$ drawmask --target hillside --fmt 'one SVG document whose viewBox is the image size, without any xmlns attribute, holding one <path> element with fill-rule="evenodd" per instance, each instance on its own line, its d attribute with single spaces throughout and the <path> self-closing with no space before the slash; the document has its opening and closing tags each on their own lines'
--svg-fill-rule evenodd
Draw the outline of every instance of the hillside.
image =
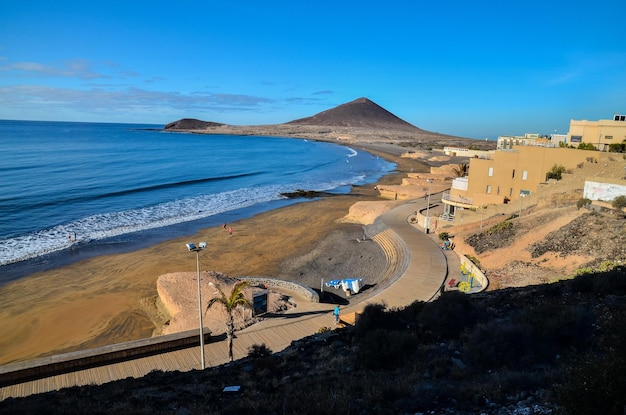
<svg viewBox="0 0 626 415">
<path fill-rule="evenodd" d="M 379 305 L 369 306 L 353 328 L 338 330 L 320 329 L 320 334 L 295 342 L 284 351 L 273 355 L 262 345 L 252 348 L 248 358 L 202 371 L 164 373 L 155 371 L 139 379 L 130 378 L 98 386 L 75 387 L 54 392 L 0 402 L 0 412 L 16 414 L 46 413 L 51 414 L 323 414 L 461 414 L 508 415 L 539 414 L 621 415 L 625 404 L 626 337 L 626 269 L 619 267 L 609 272 L 585 276 L 554 284 L 487 292 L 470 296 L 456 292 L 446 293 L 433 303 L 416 303 L 402 310 L 388 311 Z M 226 386 L 240 386 L 239 392 L 224 392 Z"/>
<path fill-rule="evenodd" d="M 555 209 L 538 209 L 521 218 L 510 219 L 480 231 L 464 232 L 455 238 L 460 249 L 466 254 L 477 258 L 490 279 L 490 289 L 528 286 L 528 285 L 549 283 L 561 278 L 574 275 L 580 268 L 602 269 L 608 264 L 626 264 L 626 230 L 623 217 L 619 217 L 612 213 L 599 213 L 573 207 L 564 207 Z"/>
<path fill-rule="evenodd" d="M 563 277 L 574 275 L 581 268 L 602 269 L 607 263 L 626 264 L 626 213 L 595 206 L 593 210 L 577 205 L 583 197 L 584 182 L 589 178 L 612 180 L 624 169 L 623 161 L 617 159 L 606 163 L 585 163 L 564 176 L 561 180 L 543 185 L 535 192 L 524 199 L 523 206 L 518 202 L 506 205 L 490 206 L 483 212 L 463 211 L 463 224 L 440 229 L 454 235 L 457 252 L 477 258 L 490 280 L 490 289 L 524 286 L 547 283 Z M 485 224 L 481 229 L 482 218 Z"/>
</svg>

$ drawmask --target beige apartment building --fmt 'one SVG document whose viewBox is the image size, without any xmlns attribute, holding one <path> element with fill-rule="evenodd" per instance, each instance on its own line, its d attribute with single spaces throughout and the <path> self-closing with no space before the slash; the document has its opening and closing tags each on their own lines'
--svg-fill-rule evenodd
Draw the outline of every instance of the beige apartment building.
<svg viewBox="0 0 626 415">
<path fill-rule="evenodd" d="M 442 200 L 444 207 L 443 219 L 452 220 L 459 208 L 475 210 L 487 205 L 500 205 L 519 200 L 521 205 L 523 197 L 533 194 L 543 184 L 547 183 L 547 175 L 555 165 L 564 167 L 566 171 L 572 171 L 583 163 L 606 163 L 616 153 L 608 153 L 609 145 L 615 143 L 619 144 L 626 140 L 626 116 L 615 114 L 612 120 L 587 121 L 570 120 L 570 130 L 566 136 L 553 135 L 549 141 L 536 134 L 526 134 L 522 136 L 501 136 L 498 140 L 498 149 L 492 154 L 478 158 L 471 158 L 469 164 L 469 176 L 454 179 L 450 191 L 443 194 Z M 563 147 L 557 144 L 562 141 L 571 146 L 576 147 L 581 143 L 592 144 L 597 151 Z M 626 166 L 624 173 L 626 177 Z"/>
<path fill-rule="evenodd" d="M 535 133 L 527 133 L 522 136 L 512 136 L 508 135 L 504 136 L 499 136 L 497 140 L 497 150 L 511 150 L 514 146 L 525 145 L 532 145 L 550 147 L 558 147 L 561 142 L 565 143 L 567 138 L 566 134 L 552 134 L 549 136 L 541 136 Z"/>
<path fill-rule="evenodd" d="M 569 132 L 567 136 L 567 145 L 577 146 L 582 143 L 594 145 L 597 150 L 607 152 L 610 144 L 619 144 L 626 140 L 626 115 L 615 114 L 612 120 L 589 121 L 585 120 L 571 120 Z"/>
<path fill-rule="evenodd" d="M 568 148 L 533 146 L 514 146 L 512 150 L 501 150 L 494 153 L 493 158 L 487 159 L 474 158 L 470 160 L 468 177 L 454 179 L 449 193 L 444 194 L 442 200 L 444 204 L 444 215 L 454 216 L 457 207 L 475 209 L 484 205 L 494 205 L 505 204 L 519 199 L 536 191 L 541 184 L 547 182 L 547 175 L 554 165 L 562 166 L 567 170 L 574 170 L 580 163 L 601 163 L 605 158 L 610 157 L 610 153 L 602 153 L 594 151 Z"/>
</svg>

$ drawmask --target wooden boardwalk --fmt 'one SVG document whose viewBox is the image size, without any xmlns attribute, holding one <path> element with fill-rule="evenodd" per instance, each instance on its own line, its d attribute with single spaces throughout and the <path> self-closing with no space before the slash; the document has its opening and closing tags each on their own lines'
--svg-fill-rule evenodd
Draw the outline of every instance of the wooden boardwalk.
<svg viewBox="0 0 626 415">
<path fill-rule="evenodd" d="M 417 202 L 401 205 L 379 217 L 381 231 L 371 239 L 380 245 L 387 258 L 388 268 L 381 284 L 371 293 L 358 298 L 363 301 L 341 308 L 342 324 L 354 324 L 357 314 L 369 303 L 383 303 L 390 307 L 401 307 L 418 300 L 429 301 L 437 296 L 448 274 L 446 257 L 439 246 L 429 237 L 413 227 L 407 220 L 408 216 L 419 208 Z M 184 349 L 49 377 L 0 388 L 0 401 L 10 397 L 26 396 L 78 385 L 99 384 L 129 377 L 141 377 L 154 370 L 169 371 L 188 371 L 200 368 L 200 354 L 198 346 Z M 253 345 L 264 344 L 274 352 L 282 351 L 294 341 L 316 333 L 325 327 L 333 328 L 332 304 L 299 302 L 298 307 L 276 317 L 267 319 L 236 333 L 233 346 L 235 360 L 247 356 L 249 348 Z M 217 341 L 205 344 L 206 367 L 220 365 L 228 362 L 226 341 Z"/>
</svg>

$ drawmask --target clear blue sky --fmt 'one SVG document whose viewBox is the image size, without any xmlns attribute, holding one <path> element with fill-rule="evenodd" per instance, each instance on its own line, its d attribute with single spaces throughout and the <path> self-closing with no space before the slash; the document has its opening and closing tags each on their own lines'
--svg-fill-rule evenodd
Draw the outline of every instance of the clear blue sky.
<svg viewBox="0 0 626 415">
<path fill-rule="evenodd" d="M 468 137 L 482 138 L 508 134 L 568 132 L 570 119 L 611 119 L 614 112 L 626 114 L 626 13 L 624 0 L 570 1 L 531 0 L 502 2 L 325 0 L 315 1 L 163 1 L 159 0 L 91 1 L 5 1 L 0 2 L 0 119 L 120 122 L 163 124 L 185 117 L 238 125 L 275 124 L 309 116 L 364 96 L 410 123 L 427 130 Z"/>
</svg>

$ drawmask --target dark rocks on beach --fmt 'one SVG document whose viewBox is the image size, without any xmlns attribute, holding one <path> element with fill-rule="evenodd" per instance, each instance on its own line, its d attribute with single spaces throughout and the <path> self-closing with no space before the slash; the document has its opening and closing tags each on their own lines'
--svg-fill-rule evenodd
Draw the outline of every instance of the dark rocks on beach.
<svg viewBox="0 0 626 415">
<path fill-rule="evenodd" d="M 291 199 L 304 198 L 309 198 L 309 199 L 321 197 L 325 197 L 332 196 L 332 194 L 327 192 L 323 192 L 311 190 L 306 190 L 298 189 L 293 192 L 288 192 L 280 193 L 281 196 Z"/>
</svg>

